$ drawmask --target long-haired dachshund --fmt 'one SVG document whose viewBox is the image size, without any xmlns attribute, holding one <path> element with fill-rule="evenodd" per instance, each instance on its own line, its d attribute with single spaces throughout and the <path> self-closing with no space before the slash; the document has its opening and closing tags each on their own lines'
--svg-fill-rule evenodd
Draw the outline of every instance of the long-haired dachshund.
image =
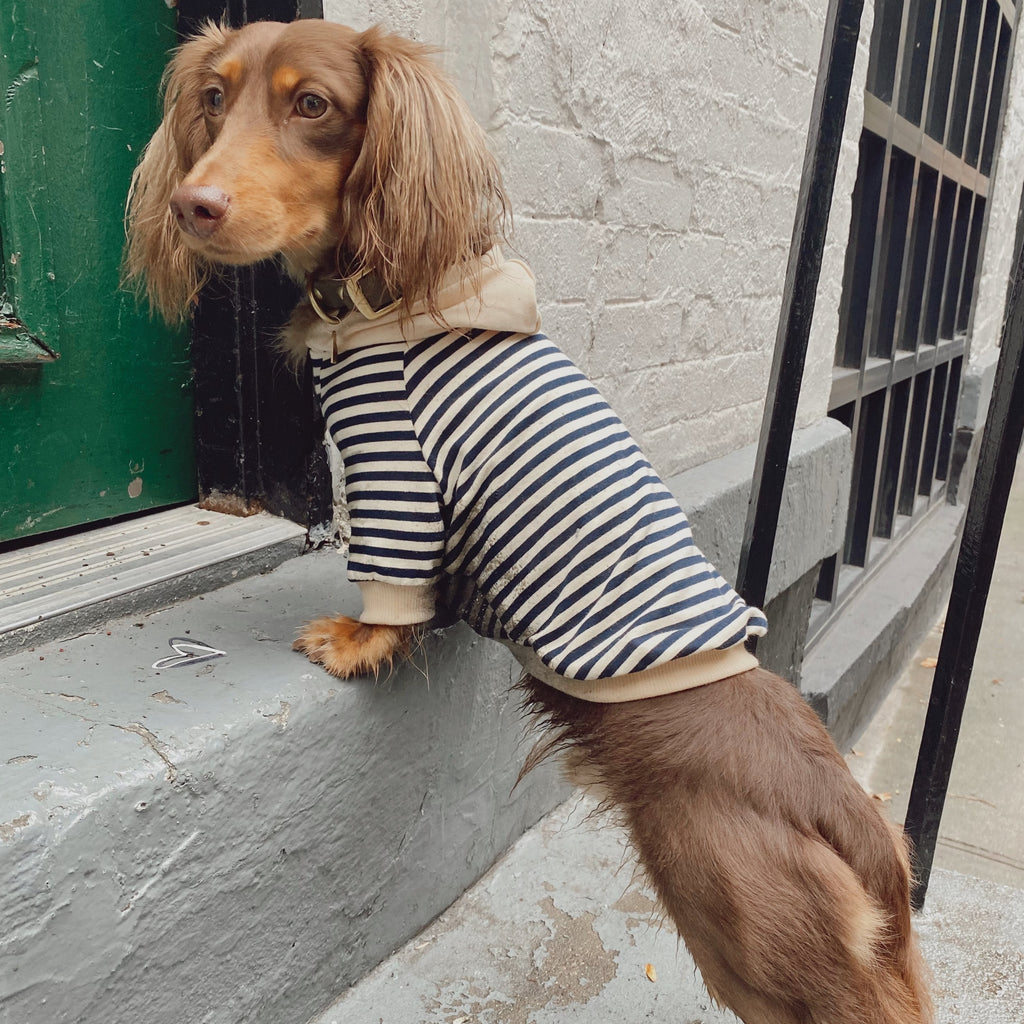
<svg viewBox="0 0 1024 1024">
<path fill-rule="evenodd" d="M 299 21 L 292 24 L 256 23 L 237 31 L 210 25 L 179 49 L 166 74 L 164 118 L 137 168 L 129 203 L 126 271 L 166 318 L 184 317 L 202 283 L 219 264 L 243 265 L 277 255 L 306 292 L 283 335 L 292 357 L 310 357 L 326 420 L 344 459 L 346 497 L 353 524 L 348 573 L 362 588 L 361 619 L 324 618 L 305 626 L 295 646 L 339 678 L 377 670 L 402 653 L 443 602 L 483 634 L 506 642 L 525 666 L 524 703 L 548 729 L 525 767 L 554 752 L 622 814 L 646 873 L 698 965 L 712 997 L 750 1024 L 921 1024 L 931 1018 L 922 967 L 911 929 L 906 846 L 854 780 L 823 727 L 792 686 L 759 667 L 744 642 L 766 626 L 697 551 L 680 508 L 592 385 L 539 330 L 533 278 L 527 266 L 500 253 L 508 203 L 483 133 L 424 47 L 373 28 L 361 33 L 329 22 Z"/>
</svg>

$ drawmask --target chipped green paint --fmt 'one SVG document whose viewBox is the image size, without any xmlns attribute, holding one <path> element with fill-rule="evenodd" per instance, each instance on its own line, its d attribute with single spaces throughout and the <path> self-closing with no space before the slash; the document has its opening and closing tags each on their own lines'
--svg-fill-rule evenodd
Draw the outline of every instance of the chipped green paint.
<svg viewBox="0 0 1024 1024">
<path fill-rule="evenodd" d="M 0 272 L 4 287 L 4 304 L 30 319 L 25 326 L 28 333 L 46 343 L 47 337 L 55 337 L 57 325 L 55 286 L 48 204 L 44 130 L 38 61 L 33 38 L 16 4 L 4 6 L 0 19 L 0 67 L 5 86 L 0 141 L 0 253 L 3 257 Z"/>
<path fill-rule="evenodd" d="M 191 382 L 186 333 L 166 329 L 118 287 L 124 204 L 132 169 L 158 119 L 157 86 L 169 50 L 175 45 L 174 14 L 162 0 L 80 0 L 72 5 L 54 0 L 4 0 L 0 5 L 0 307 L 8 327 L 0 341 L 0 542 L 189 500 L 194 496 Z"/>
<path fill-rule="evenodd" d="M 43 342 L 31 334 L 25 326 L 15 319 L 9 319 L 0 314 L 0 363 L 33 365 L 39 362 L 55 361 L 59 355 Z"/>
</svg>

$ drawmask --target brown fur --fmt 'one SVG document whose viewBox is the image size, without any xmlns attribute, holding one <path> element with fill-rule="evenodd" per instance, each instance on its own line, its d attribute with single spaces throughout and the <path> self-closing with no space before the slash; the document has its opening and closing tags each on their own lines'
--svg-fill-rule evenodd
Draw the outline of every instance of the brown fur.
<svg viewBox="0 0 1024 1024">
<path fill-rule="evenodd" d="M 377 674 L 383 668 L 391 668 L 396 657 L 407 655 L 414 644 L 416 632 L 412 627 L 362 623 L 346 616 L 318 618 L 304 626 L 292 646 L 315 663 L 320 664 L 331 674 L 343 679 L 366 674 Z"/>
<path fill-rule="evenodd" d="M 522 683 L 524 706 L 550 730 L 523 767 L 524 773 L 553 752 L 562 753 L 574 772 L 588 779 L 621 815 L 653 887 L 700 968 L 710 993 L 749 1024 L 912 1024 L 931 1019 L 924 972 L 911 929 L 909 906 L 909 864 L 905 845 L 853 778 L 821 723 L 791 685 L 760 668 L 713 684 L 656 698 L 617 704 L 584 703 L 527 676 Z"/>
<path fill-rule="evenodd" d="M 698 964 L 713 997 L 750 1024 L 925 1024 L 931 1016 L 909 914 L 909 869 L 906 847 L 854 781 L 820 722 L 789 684 L 759 669 L 691 690 L 638 702 L 602 705 L 575 700 L 529 677 L 524 681 L 525 706 L 550 729 L 523 771 L 551 753 L 562 752 L 575 775 L 599 787 L 624 818 L 646 873 Z M 424 301 L 432 312 L 442 277 L 491 247 L 500 234 L 507 206 L 496 166 L 463 103 L 420 45 L 374 30 L 363 33 L 332 24 L 305 21 L 287 25 L 260 22 L 237 32 L 211 25 L 179 50 L 165 76 L 165 115 L 135 174 L 129 203 L 126 277 L 144 285 L 152 304 L 169 319 L 185 317 L 200 285 L 218 264 L 246 264 L 279 253 L 295 278 L 337 267 L 374 269 L 407 305 Z M 339 678 L 377 671 L 408 650 L 416 635 L 412 627 L 367 624 L 341 617 L 319 619 L 304 628 L 294 646 Z M 189 191 L 219 197 L 217 209 L 200 231 L 182 234 L 169 203 Z M 314 314 L 302 303 L 292 319 L 294 345 Z M 223 108 L 211 109 L 211 88 L 223 97 Z M 302 103 L 312 93 L 315 117 Z"/>
</svg>

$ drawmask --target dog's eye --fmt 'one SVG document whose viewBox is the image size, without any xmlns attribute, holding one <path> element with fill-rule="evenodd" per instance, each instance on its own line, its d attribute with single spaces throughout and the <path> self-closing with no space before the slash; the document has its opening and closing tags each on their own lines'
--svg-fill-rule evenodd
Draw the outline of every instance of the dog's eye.
<svg viewBox="0 0 1024 1024">
<path fill-rule="evenodd" d="M 207 115 L 216 117 L 222 114 L 224 109 L 224 93 L 220 88 L 212 87 L 203 92 L 203 103 L 204 111 Z"/>
<path fill-rule="evenodd" d="M 306 118 L 318 118 L 324 115 L 328 108 L 328 101 L 319 95 L 314 93 L 304 93 L 298 99 L 296 105 L 296 109 L 299 115 Z"/>
</svg>

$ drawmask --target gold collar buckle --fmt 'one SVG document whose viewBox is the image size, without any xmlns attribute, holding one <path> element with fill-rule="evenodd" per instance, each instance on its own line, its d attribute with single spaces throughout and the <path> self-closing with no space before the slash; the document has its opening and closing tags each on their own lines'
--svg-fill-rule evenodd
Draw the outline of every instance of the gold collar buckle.
<svg viewBox="0 0 1024 1024">
<path fill-rule="evenodd" d="M 386 290 L 378 275 L 369 269 L 364 269 L 346 278 L 329 277 L 319 278 L 310 277 L 307 282 L 307 296 L 314 311 L 325 323 L 338 325 L 346 315 L 354 310 L 359 312 L 366 320 L 373 321 L 381 318 L 396 309 L 401 301 Z"/>
</svg>

